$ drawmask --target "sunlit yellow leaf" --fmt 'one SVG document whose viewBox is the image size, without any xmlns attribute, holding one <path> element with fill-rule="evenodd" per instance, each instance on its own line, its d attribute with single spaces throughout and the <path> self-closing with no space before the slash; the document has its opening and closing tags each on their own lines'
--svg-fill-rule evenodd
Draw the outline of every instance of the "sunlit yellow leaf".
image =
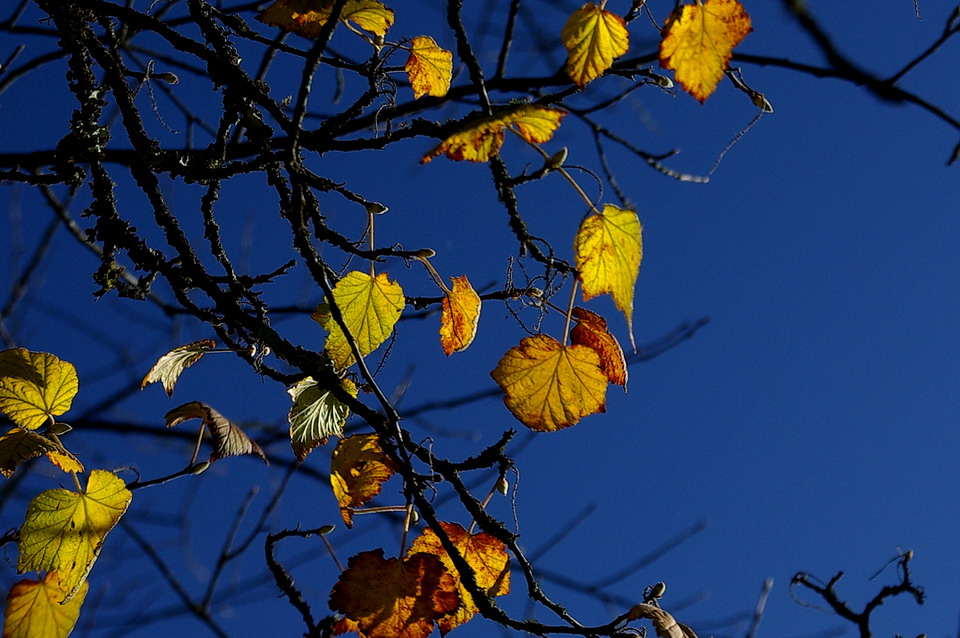
<svg viewBox="0 0 960 638">
<path fill-rule="evenodd" d="M 90 474 L 85 492 L 77 493 L 64 489 L 56 489 L 43 492 L 31 501 L 20 531 L 18 573 L 29 571 L 57 571 L 60 590 L 56 601 L 65 603 L 76 594 L 100 553 L 105 537 L 119 521 L 129 505 L 132 495 L 120 478 L 108 471 L 94 469 Z"/>
<path fill-rule="evenodd" d="M 493 116 L 483 117 L 475 120 L 468 126 L 450 136 L 421 158 L 421 164 L 429 163 L 433 158 L 443 154 L 450 159 L 458 161 L 485 162 L 492 156 L 498 154 L 503 142 L 506 127 L 515 126 L 521 137 L 530 142 L 539 144 L 548 141 L 552 136 L 566 112 L 559 109 L 530 104 L 516 107 Z"/>
<path fill-rule="evenodd" d="M 353 271 L 344 276 L 336 285 L 333 291 L 333 298 L 343 317 L 346 326 L 357 345 L 362 356 L 366 356 L 389 338 L 405 304 L 405 300 L 402 289 L 398 283 L 390 281 L 385 272 L 373 277 L 363 272 Z M 329 333 L 325 347 L 337 370 L 342 370 L 354 363 L 355 359 L 348 340 L 328 309 L 321 308 L 312 315 Z"/>
<path fill-rule="evenodd" d="M 15 427 L 0 438 L 0 471 L 5 477 L 9 477 L 20 464 L 41 454 L 46 454 L 51 461 L 65 472 L 83 472 L 83 466 L 77 458 L 56 441 L 41 434 Z"/>
<path fill-rule="evenodd" d="M 415 100 L 424 95 L 443 97 L 449 89 L 452 77 L 452 53 L 438 46 L 434 39 L 428 36 L 415 37 L 411 42 L 411 53 L 405 65 L 405 70 L 409 77 L 414 94 Z"/>
<path fill-rule="evenodd" d="M 160 381 L 168 396 L 172 397 L 176 382 L 183 371 L 195 363 L 208 351 L 216 347 L 216 342 L 211 339 L 203 339 L 176 348 L 161 356 L 144 378 L 139 389 L 143 390 L 148 384 Z"/>
<path fill-rule="evenodd" d="M 673 12 L 668 20 L 660 46 L 660 63 L 665 68 L 674 70 L 676 79 L 686 91 L 702 103 L 712 94 L 726 70 L 734 48 L 752 31 L 751 21 L 745 9 L 737 0 L 704 0 L 704 2 L 684 5 Z"/>
<path fill-rule="evenodd" d="M 634 288 L 642 257 L 641 225 L 635 211 L 628 209 L 621 209 L 609 204 L 604 206 L 602 213 L 591 215 L 583 221 L 576 236 L 574 245 L 579 279 L 582 283 L 583 296 L 586 301 L 601 294 L 610 293 L 618 309 L 625 314 L 630 332 L 630 339 L 633 344 L 632 324 Z"/>
<path fill-rule="evenodd" d="M 614 59 L 626 53 L 629 47 L 629 35 L 623 18 L 591 3 L 587 3 L 571 15 L 561 33 L 561 39 L 568 52 L 567 73 L 578 86 L 582 87 L 602 74 L 612 66 Z"/>
<path fill-rule="evenodd" d="M 69 409 L 78 390 L 78 380 L 75 368 L 71 363 L 61 360 L 52 354 L 28 351 L 22 347 L 0 352 L 0 410 L 18 426 L 31 430 L 41 427 L 52 417 L 65 413 Z"/>
<path fill-rule="evenodd" d="M 2 638 L 66 638 L 72 631 L 78 619 L 82 605 L 88 590 L 88 583 L 84 581 L 75 595 L 69 602 L 61 604 L 62 595 L 56 573 L 50 571 L 40 580 L 25 579 L 15 583 L 7 595 Z"/>
<path fill-rule="evenodd" d="M 577 325 L 571 330 L 570 337 L 572 343 L 583 345 L 593 348 L 599 355 L 601 368 L 611 383 L 626 387 L 628 375 L 624 353 L 617 339 L 609 332 L 605 319 L 595 313 L 580 307 L 575 307 L 572 312 L 572 316 Z"/>
<path fill-rule="evenodd" d="M 195 401 L 180 406 L 168 412 L 165 416 L 166 427 L 173 427 L 185 421 L 196 418 L 201 420 L 209 430 L 214 444 L 214 449 L 210 456 L 210 463 L 229 456 L 254 455 L 268 463 L 267 457 L 261 447 L 244 433 L 241 429 L 210 406 L 204 403 Z"/>
<path fill-rule="evenodd" d="M 579 345 L 564 346 L 548 335 L 537 335 L 523 339 L 520 345 L 509 350 L 500 361 L 491 375 L 505 393 L 504 402 L 513 415 L 526 426 L 539 431 L 553 431 L 576 424 L 582 417 L 605 411 L 605 394 L 608 380 L 601 368 L 598 354 L 591 348 Z"/>
<path fill-rule="evenodd" d="M 443 298 L 442 305 L 440 336 L 441 343 L 444 353 L 448 356 L 454 352 L 465 350 L 473 341 L 475 337 L 481 309 L 481 300 L 465 276 L 452 277 L 453 287 L 449 293 Z"/>
<path fill-rule="evenodd" d="M 323 25 L 329 20 L 335 0 L 278 0 L 256 16 L 260 21 L 309 38 L 314 38 L 318 36 Z M 340 17 L 341 22 L 351 21 L 362 29 L 383 37 L 395 21 L 393 11 L 375 0 L 347 0 Z"/>
<path fill-rule="evenodd" d="M 380 448 L 379 439 L 376 434 L 363 434 L 348 437 L 340 440 L 332 456 L 330 477 L 332 489 L 341 509 L 341 514 L 348 527 L 352 527 L 352 509 L 360 506 L 368 502 L 381 492 L 382 484 L 396 472 L 396 465 Z"/>
<path fill-rule="evenodd" d="M 331 390 L 320 388 L 312 377 L 307 377 L 287 390 L 294 401 L 288 415 L 291 443 L 298 460 L 303 461 L 312 449 L 325 443 L 330 436 L 342 436 L 344 425 L 350 409 L 335 397 Z M 356 385 L 345 377 L 341 382 L 343 389 L 356 398 L 358 392 Z"/>
</svg>

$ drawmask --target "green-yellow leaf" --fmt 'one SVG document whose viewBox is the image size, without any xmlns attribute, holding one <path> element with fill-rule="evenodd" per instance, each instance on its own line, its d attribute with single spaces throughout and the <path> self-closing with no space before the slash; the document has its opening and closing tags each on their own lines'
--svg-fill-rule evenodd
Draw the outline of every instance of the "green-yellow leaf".
<svg viewBox="0 0 960 638">
<path fill-rule="evenodd" d="M 592 3 L 587 3 L 571 15 L 561 32 L 561 38 L 568 52 L 567 69 L 568 75 L 578 86 L 582 87 L 602 74 L 612 66 L 614 59 L 626 53 L 629 48 L 629 36 L 624 19 Z"/>
<path fill-rule="evenodd" d="M 373 277 L 363 272 L 353 271 L 344 276 L 336 285 L 333 291 L 333 301 L 339 309 L 347 328 L 362 356 L 366 356 L 389 338 L 405 304 L 404 295 L 399 283 L 391 282 L 385 272 Z M 312 316 L 329 332 L 325 346 L 327 352 L 337 370 L 344 370 L 356 361 L 346 336 L 334 319 L 328 307 L 321 306 Z"/>
<path fill-rule="evenodd" d="M 287 390 L 294 402 L 289 412 L 291 446 L 299 461 L 303 461 L 311 450 L 325 443 L 330 436 L 342 436 L 344 425 L 350 409 L 335 397 L 331 390 L 320 388 L 312 377 L 306 377 Z M 340 381 L 345 391 L 356 398 L 358 390 L 355 384 L 345 377 Z"/>
<path fill-rule="evenodd" d="M 29 571 L 57 571 L 60 590 L 56 601 L 65 603 L 76 595 L 101 551 L 104 540 L 123 515 L 133 497 L 121 479 L 109 471 L 93 470 L 90 474 L 85 492 L 76 493 L 65 489 L 56 489 L 43 492 L 33 499 L 28 507 L 24 522 L 20 530 L 18 573 Z"/>
<path fill-rule="evenodd" d="M 50 418 L 64 413 L 69 409 L 78 390 L 78 380 L 75 368 L 71 363 L 61 360 L 52 354 L 28 351 L 22 347 L 0 352 L 0 410 L 10 418 L 16 425 L 29 430 L 37 429 L 47 423 Z"/>
<path fill-rule="evenodd" d="M 3 638 L 66 638 L 72 631 L 78 619 L 82 605 L 88 589 L 88 583 L 84 581 L 77 593 L 69 602 L 61 604 L 62 593 L 59 588 L 59 581 L 55 572 L 49 572 L 40 580 L 25 579 L 14 584 L 7 596 L 3 627 Z"/>
</svg>

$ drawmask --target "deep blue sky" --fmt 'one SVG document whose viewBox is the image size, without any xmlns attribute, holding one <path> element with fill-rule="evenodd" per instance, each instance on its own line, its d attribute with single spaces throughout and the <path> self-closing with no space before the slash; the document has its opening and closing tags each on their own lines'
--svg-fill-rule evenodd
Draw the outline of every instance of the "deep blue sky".
<svg viewBox="0 0 960 638">
<path fill-rule="evenodd" d="M 957 428 L 960 355 L 958 169 L 944 166 L 958 133 L 920 109 L 883 103 L 856 86 L 781 69 L 745 66 L 746 78 L 776 107 L 727 153 L 709 184 L 678 183 L 613 150 L 618 179 L 643 221 L 645 252 L 636 294 L 636 342 L 650 342 L 680 323 L 706 316 L 711 322 L 691 340 L 655 360 L 632 367 L 628 393 L 610 388 L 607 411 L 560 433 L 517 437 L 521 475 L 516 503 L 523 545 L 531 552 L 592 506 L 536 566 L 588 583 L 611 575 L 702 519 L 710 524 L 688 542 L 608 590 L 638 601 L 645 585 L 667 582 L 666 609 L 700 599 L 675 614 L 702 636 L 744 635 L 746 625 L 723 621 L 751 611 L 765 578 L 775 579 L 759 636 L 799 638 L 848 627 L 837 618 L 791 602 L 786 584 L 800 570 L 825 578 L 845 570 L 839 590 L 857 608 L 895 575 L 866 580 L 900 549 L 914 549 L 914 578 L 929 594 L 923 609 L 904 599 L 889 602 L 875 614 L 875 636 L 955 636 L 960 612 Z M 485 167 L 441 159 L 418 165 L 433 141 L 418 139 L 363 157 L 332 154 L 312 163 L 314 170 L 391 207 L 376 230 L 379 241 L 437 250 L 434 263 L 444 276 L 467 274 L 477 287 L 502 282 L 514 245 Z M 22 346 L 55 353 L 77 365 L 81 381 L 76 414 L 142 373 L 168 348 L 212 333 L 186 319 L 175 336 L 154 308 L 109 296 L 93 302 L 95 260 L 61 230 L 21 309 L 6 323 Z M 128 517 L 165 553 L 187 590 L 199 596 L 233 516 L 251 485 L 260 485 L 245 531 L 275 490 L 284 470 L 237 458 L 219 463 L 203 477 L 137 493 Z M 472 349 L 446 359 L 436 341 L 437 317 L 402 323 L 379 381 L 389 393 L 405 385 L 401 409 L 490 387 L 489 370 L 525 334 L 501 304 L 486 304 Z M 640 90 L 610 113 L 619 131 L 650 153 L 681 149 L 668 166 L 701 175 L 756 111 L 726 80 L 703 107 L 686 95 Z M 258 425 L 283 427 L 288 399 L 281 386 L 258 379 L 237 358 L 211 355 L 185 374 L 172 402 L 155 386 L 101 416 L 160 427 L 164 413 L 184 401 L 204 400 L 257 435 Z M 136 629 L 106 629 L 128 609 L 160 614 L 177 600 L 123 530 L 115 531 L 91 577 L 91 596 L 80 626 L 92 622 L 95 636 L 205 635 L 201 624 L 177 617 Z M 829 3 L 808 3 L 851 58 L 880 75 L 892 73 L 940 34 L 948 10 L 936 3 L 920 3 L 921 21 L 910 2 L 881 2 L 864 11 Z M 227 230 L 227 248 L 258 272 L 289 260 L 289 239 L 275 220 L 275 202 L 255 177 L 226 187 L 218 209 Z M 53 145 L 73 105 L 61 88 L 63 67 L 54 65 L 0 94 L 4 150 Z M 302 632 L 295 610 L 278 600 L 262 569 L 262 541 L 258 540 L 221 586 L 238 590 L 217 612 L 231 636 Z M 517 424 L 497 398 L 407 421 L 415 439 L 430 437 L 436 453 L 463 458 Z M 137 466 L 148 477 L 176 470 L 184 444 L 74 431 L 65 441 L 92 467 Z M 566 257 L 585 206 L 557 175 L 519 193 L 532 233 L 545 237 Z M 30 188 L 0 188 L 6 241 L 0 261 L 3 300 L 50 215 Z M 746 2 L 755 30 L 737 51 L 819 64 L 823 61 L 776 3 Z M 324 483 L 297 481 L 267 525 L 272 530 L 340 522 Z M 954 40 L 907 78 L 903 86 L 958 115 L 958 44 Z M 292 541 L 280 551 L 319 616 L 336 575 L 318 542 Z M 340 527 L 331 539 L 342 560 L 358 551 L 399 544 L 396 530 L 362 517 L 351 532 Z M 571 148 L 569 163 L 599 169 L 587 131 L 569 116 L 547 149 Z M 432 34 L 448 49 L 453 43 L 441 20 L 422 16 L 426 3 L 400 8 L 392 36 Z M 617 613 L 546 580 L 547 591 L 586 622 L 603 622 Z M 320 294 L 300 268 L 269 301 L 278 304 L 319 302 Z M 411 295 L 436 294 L 421 267 L 392 262 L 385 267 Z M 166 184 L 185 224 L 200 236 L 195 185 Z M 322 348 L 323 331 L 305 316 L 274 318 L 299 344 Z M 555 62 L 517 42 L 510 69 L 539 73 Z M 325 197 L 332 223 L 353 234 L 364 221 L 334 197 Z M 556 10 L 543 1 L 532 6 L 546 34 L 554 34 L 576 4 Z M 510 138 L 503 154 L 513 172 L 541 160 Z M 633 25 L 632 56 L 651 50 L 651 28 L 642 19 Z M 120 209 L 151 234 L 144 204 L 130 193 Z M 184 76 L 176 91 L 186 99 L 212 99 L 204 83 Z M 608 301 L 591 302 L 626 343 L 625 322 Z M 4 529 L 17 526 L 23 509 L 14 502 L 2 510 Z M 272 80 L 279 96 L 294 82 L 281 65 Z M 326 471 L 330 446 L 312 454 L 307 466 Z M 522 587 L 517 578 L 510 613 L 525 615 Z M 488 635 L 493 628 L 477 621 L 454 635 Z M 42 490 L 64 480 L 51 473 L 26 483 Z M 14 582 L 15 551 L 8 549 L 3 585 Z M 319 74 L 314 92 L 329 96 L 332 76 Z M 173 129 L 182 125 L 161 97 L 159 110 Z M 549 316 L 543 329 L 559 337 L 563 321 Z M 500 498 L 491 509 L 512 521 L 507 501 Z M 397 488 L 389 483 L 383 503 L 399 502 Z M 456 508 L 440 507 L 449 518 L 465 521 Z M 293 458 L 282 440 L 270 451 Z M 16 44 L 5 35 L 0 57 Z M 183 143 L 150 122 L 156 134 Z"/>
</svg>

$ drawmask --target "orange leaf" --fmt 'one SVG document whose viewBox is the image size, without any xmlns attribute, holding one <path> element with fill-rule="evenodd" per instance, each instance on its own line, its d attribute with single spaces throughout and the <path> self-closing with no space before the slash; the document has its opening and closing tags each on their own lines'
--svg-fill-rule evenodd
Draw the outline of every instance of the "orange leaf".
<svg viewBox="0 0 960 638">
<path fill-rule="evenodd" d="M 481 309 L 481 300 L 469 283 L 466 276 L 452 277 L 453 288 L 444 298 L 442 302 L 442 309 L 440 333 L 441 344 L 444 352 L 448 356 L 454 352 L 465 350 L 473 341 L 475 337 Z"/>
<path fill-rule="evenodd" d="M 185 369 L 197 362 L 207 351 L 216 347 L 216 342 L 211 339 L 203 339 L 176 348 L 161 356 L 143 379 L 140 387 L 141 391 L 149 384 L 157 381 L 161 382 L 168 396 L 172 397 L 175 385 L 179 377 Z"/>
<path fill-rule="evenodd" d="M 456 582 L 436 555 L 416 552 L 405 559 L 384 559 L 382 549 L 359 553 L 349 559 L 348 566 L 331 592 L 329 602 L 330 608 L 344 614 L 348 620 L 356 624 L 357 631 L 366 638 L 426 638 L 433 630 L 434 622 L 439 618 L 456 610 L 460 605 Z M 353 628 L 348 624 L 343 629 Z"/>
<path fill-rule="evenodd" d="M 563 28 L 561 38 L 568 52 L 567 73 L 574 82 L 581 87 L 598 77 L 611 67 L 614 59 L 626 53 L 629 47 L 629 36 L 624 19 L 591 3 L 587 3 L 571 15 Z"/>
<path fill-rule="evenodd" d="M 383 453 L 376 434 L 363 434 L 348 437 L 340 440 L 332 455 L 330 478 L 333 491 L 341 509 L 342 517 L 348 527 L 352 527 L 352 509 L 364 505 L 380 493 L 382 486 L 397 470 L 395 463 Z"/>
<path fill-rule="evenodd" d="M 610 382 L 617 385 L 626 386 L 628 375 L 624 353 L 617 339 L 608 331 L 605 319 L 595 313 L 580 307 L 575 307 L 572 312 L 572 317 L 578 324 L 571 330 L 570 337 L 572 343 L 587 346 L 595 350 L 600 358 L 600 366 Z"/>
<path fill-rule="evenodd" d="M 673 12 L 667 22 L 660 46 L 660 63 L 665 69 L 674 69 L 676 79 L 686 91 L 702 103 L 713 93 L 728 66 L 733 50 L 752 30 L 750 18 L 741 4 L 736 0 L 699 0 L 694 4 L 684 5 Z"/>
<path fill-rule="evenodd" d="M 335 0 L 278 0 L 258 15 L 257 19 L 267 24 L 310 38 L 318 37 L 323 26 L 329 20 Z M 394 22 L 394 12 L 381 3 L 374 0 L 347 0 L 340 17 L 341 22 L 351 21 L 361 28 L 383 37 Z"/>
<path fill-rule="evenodd" d="M 461 555 L 473 569 L 477 585 L 484 590 L 488 596 L 501 596 L 509 593 L 510 577 L 508 565 L 509 561 L 504 543 L 486 533 L 471 535 L 458 524 L 441 522 L 441 525 Z M 441 618 L 437 621 L 442 636 L 469 620 L 479 611 L 472 597 L 462 584 L 459 575 L 449 555 L 442 546 L 439 539 L 433 530 L 427 528 L 420 537 L 414 540 L 408 551 L 408 555 L 423 552 L 438 556 L 447 570 L 455 579 L 463 605 L 452 614 Z"/>
<path fill-rule="evenodd" d="M 426 94 L 437 97 L 443 97 L 449 89 L 452 77 L 452 53 L 438 46 L 434 39 L 428 36 L 415 37 L 411 42 L 411 53 L 405 65 L 405 70 L 409 77 L 414 94 L 415 100 Z"/>
<path fill-rule="evenodd" d="M 168 412 L 165 416 L 166 427 L 173 427 L 185 421 L 195 418 L 201 419 L 204 425 L 209 428 L 214 444 L 214 449 L 210 456 L 210 463 L 229 456 L 237 456 L 249 454 L 260 457 L 265 463 L 269 464 L 266 455 L 260 446 L 246 435 L 239 427 L 224 417 L 216 410 L 204 403 L 195 401 L 180 406 Z"/>
<path fill-rule="evenodd" d="M 498 153 L 502 145 L 506 128 L 515 125 L 521 137 L 529 142 L 537 144 L 547 142 L 552 136 L 566 112 L 558 109 L 533 105 L 522 105 L 494 116 L 483 117 L 475 120 L 470 125 L 451 135 L 421 158 L 421 164 L 429 163 L 434 157 L 444 154 L 450 159 L 457 161 L 485 162 Z"/>
<path fill-rule="evenodd" d="M 491 374 L 505 394 L 504 402 L 513 415 L 526 426 L 539 431 L 551 431 L 574 425 L 584 416 L 605 411 L 605 393 L 608 380 L 600 366 L 600 356 L 591 348 L 579 345 L 564 346 L 548 335 L 536 335 L 522 339 L 520 345 L 508 351 Z"/>
<path fill-rule="evenodd" d="M 3 627 L 3 638 L 66 638 L 72 631 L 78 619 L 89 585 L 85 580 L 77 593 L 70 601 L 61 604 L 62 594 L 56 572 L 49 572 L 40 580 L 24 579 L 13 585 L 7 596 Z"/>
</svg>

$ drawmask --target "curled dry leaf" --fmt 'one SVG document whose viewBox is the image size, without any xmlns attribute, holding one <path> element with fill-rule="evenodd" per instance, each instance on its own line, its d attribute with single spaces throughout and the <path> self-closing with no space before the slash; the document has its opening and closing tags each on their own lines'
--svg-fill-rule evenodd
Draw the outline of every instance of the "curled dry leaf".
<svg viewBox="0 0 960 638">
<path fill-rule="evenodd" d="M 440 332 L 440 340 L 444 353 L 448 356 L 455 352 L 465 350 L 474 340 L 476 334 L 481 308 L 481 300 L 465 276 L 451 278 L 454 286 L 442 301 L 442 308 Z"/>
<path fill-rule="evenodd" d="M 414 98 L 418 99 L 424 95 L 439 97 L 444 97 L 449 89 L 452 77 L 452 53 L 438 46 L 435 40 L 427 35 L 414 38 L 411 42 L 411 53 L 404 67 L 410 81 L 414 94 Z"/>
<path fill-rule="evenodd" d="M 3 627 L 3 638 L 66 638 L 72 631 L 78 619 L 89 585 L 85 580 L 69 603 L 59 603 L 62 597 L 56 572 L 49 572 L 40 580 L 25 579 L 14 584 L 7 596 Z"/>
<path fill-rule="evenodd" d="M 272 26 L 277 26 L 286 31 L 293 32 L 308 38 L 317 38 L 323 26 L 330 18 L 335 0 L 277 0 L 257 16 L 258 20 Z M 340 16 L 340 22 L 351 21 L 360 28 L 379 36 L 384 36 L 394 22 L 394 12 L 383 4 L 374 0 L 347 0 Z"/>
<path fill-rule="evenodd" d="M 196 418 L 201 420 L 205 426 L 209 428 L 214 444 L 214 449 L 210 456 L 210 463 L 229 456 L 256 455 L 268 464 L 267 458 L 261 447 L 244 433 L 241 429 L 210 406 L 201 402 L 191 402 L 180 406 L 168 412 L 165 416 L 166 427 L 173 427 L 185 421 Z"/>
<path fill-rule="evenodd" d="M 576 326 L 571 330 L 570 337 L 572 343 L 591 347 L 597 352 L 600 358 L 600 366 L 610 382 L 625 387 L 628 379 L 628 373 L 624 353 L 617 339 L 609 332 L 605 319 L 589 310 L 576 306 L 572 311 L 572 317 L 576 322 Z"/>
<path fill-rule="evenodd" d="M 352 527 L 353 508 L 359 507 L 368 502 L 380 493 L 382 486 L 397 470 L 396 464 L 381 449 L 378 436 L 374 434 L 360 434 L 341 439 L 335 449 L 332 457 L 330 477 L 332 489 L 341 509 L 342 517 L 348 527 Z"/>
<path fill-rule="evenodd" d="M 5 477 L 9 477 L 20 464 L 41 454 L 46 454 L 50 461 L 65 472 L 83 472 L 83 465 L 75 456 L 63 447 L 59 442 L 39 433 L 16 427 L 6 433 L 0 440 L 0 471 Z"/>
<path fill-rule="evenodd" d="M 644 603 L 640 603 L 631 608 L 628 616 L 629 620 L 648 619 L 653 623 L 658 638 L 698 638 L 697 634 L 689 627 L 676 621 L 672 615 L 657 606 Z"/>
<path fill-rule="evenodd" d="M 578 86 L 582 87 L 602 74 L 612 66 L 614 59 L 626 53 L 629 48 L 629 36 L 624 19 L 592 3 L 587 3 L 571 15 L 561 33 L 561 39 L 568 53 L 567 66 L 567 73 Z"/>
<path fill-rule="evenodd" d="M 160 382 L 169 397 L 173 396 L 174 387 L 183 371 L 194 364 L 208 351 L 216 347 L 216 342 L 211 339 L 203 339 L 176 348 L 161 356 L 143 379 L 140 387 L 142 391 L 149 383 Z"/>
<path fill-rule="evenodd" d="M 39 428 L 56 416 L 64 413 L 71 407 L 72 401 L 78 390 L 78 379 L 74 365 L 48 353 L 33 352 L 20 347 L 0 352 L 0 411 L 7 415 L 15 424 L 25 429 L 32 430 Z"/>
<path fill-rule="evenodd" d="M 311 450 L 326 443 L 329 436 L 342 436 L 344 425 L 350 409 L 335 397 L 332 390 L 320 388 L 312 377 L 306 377 L 288 390 L 293 400 L 288 416 L 290 431 L 291 445 L 299 461 L 303 461 Z M 345 377 L 340 381 L 345 391 L 356 398 L 358 390 L 355 384 Z"/>
</svg>

